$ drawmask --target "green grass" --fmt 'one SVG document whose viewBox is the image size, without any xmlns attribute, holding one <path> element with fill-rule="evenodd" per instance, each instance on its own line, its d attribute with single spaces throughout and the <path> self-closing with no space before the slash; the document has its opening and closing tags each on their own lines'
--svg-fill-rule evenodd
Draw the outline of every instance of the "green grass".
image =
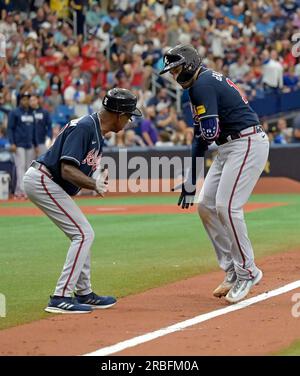
<svg viewBox="0 0 300 376">
<path fill-rule="evenodd" d="M 214 252 L 205 232 L 196 214 L 184 215 L 166 214 L 162 215 L 93 215 L 87 216 L 97 235 L 92 250 L 92 280 L 95 291 L 104 294 L 111 294 L 122 297 L 202 273 L 218 269 Z M 66 256 L 69 241 L 47 217 L 0 217 L 1 253 L 0 292 L 6 295 L 7 303 L 7 318 L 0 318 L 0 329 L 39 319 L 47 316 L 43 309 L 52 293 Z M 256 195 L 250 199 L 255 202 L 268 202 L 275 201 L 288 202 L 288 206 L 272 208 L 246 214 L 249 234 L 254 247 L 256 256 L 260 257 L 300 246 L 299 227 L 300 195 Z M 144 197 L 124 197 L 105 199 L 103 203 L 119 205 L 123 204 L 176 203 L 178 197 L 166 196 L 146 196 Z M 102 204 L 102 200 L 91 199 L 78 201 L 84 205 Z"/>
<path fill-rule="evenodd" d="M 300 354 L 300 340 L 297 341 L 292 344 L 292 345 L 285 349 L 273 355 L 291 356 L 299 356 Z"/>
</svg>

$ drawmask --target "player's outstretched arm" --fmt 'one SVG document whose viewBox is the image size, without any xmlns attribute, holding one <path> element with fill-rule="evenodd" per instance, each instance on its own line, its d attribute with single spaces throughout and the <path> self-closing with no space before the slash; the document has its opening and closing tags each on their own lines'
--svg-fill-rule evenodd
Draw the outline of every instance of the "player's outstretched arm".
<svg viewBox="0 0 300 376">
<path fill-rule="evenodd" d="M 87 189 L 94 190 L 102 197 L 104 197 L 104 195 L 107 191 L 108 181 L 108 173 L 107 169 L 100 173 L 96 180 L 86 175 L 82 172 L 74 165 L 63 161 L 61 164 L 61 174 L 63 179 L 69 182 L 78 187 Z"/>
</svg>

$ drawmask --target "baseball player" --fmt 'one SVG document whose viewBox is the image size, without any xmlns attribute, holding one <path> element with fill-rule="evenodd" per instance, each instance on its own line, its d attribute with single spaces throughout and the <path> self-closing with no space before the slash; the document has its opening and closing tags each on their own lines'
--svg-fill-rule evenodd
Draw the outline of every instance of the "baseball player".
<svg viewBox="0 0 300 376">
<path fill-rule="evenodd" d="M 52 123 L 50 113 L 45 109 L 41 108 L 41 97 L 37 94 L 32 94 L 29 103 L 33 113 L 35 124 L 35 135 L 37 147 L 38 155 L 44 154 L 47 151 L 46 140 L 48 137 L 52 141 Z"/>
<path fill-rule="evenodd" d="M 173 77 L 183 88 L 188 90 L 193 112 L 194 124 L 194 135 L 192 147 L 192 167 L 187 175 L 186 181 L 180 186 L 181 192 L 178 204 L 185 208 L 192 204 L 196 190 L 195 186 L 197 178 L 196 158 L 203 158 L 209 144 L 215 141 L 218 146 L 218 154 L 209 170 L 200 193 L 198 211 L 209 237 L 213 244 L 219 264 L 226 274 L 224 281 L 214 290 L 213 295 L 217 297 L 225 296 L 227 302 L 236 303 L 247 296 L 252 286 L 258 283 L 263 275 L 262 271 L 255 265 L 253 249 L 247 233 L 246 224 L 244 218 L 243 207 L 247 201 L 267 161 L 269 148 L 269 142 L 267 136 L 260 125 L 258 117 L 249 105 L 244 95 L 232 81 L 221 74 L 204 67 L 197 51 L 191 45 L 178 45 L 167 52 L 164 57 L 164 68 L 160 73 L 170 72 Z"/>
<path fill-rule="evenodd" d="M 108 91 L 103 100 L 103 109 L 98 113 L 94 113 L 69 122 L 57 137 L 54 143 L 47 152 L 34 161 L 26 173 L 24 179 L 25 190 L 30 200 L 38 206 L 70 239 L 71 243 L 61 275 L 58 280 L 54 294 L 45 310 L 52 313 L 88 313 L 93 309 L 110 307 L 116 303 L 116 298 L 109 296 L 99 296 L 92 291 L 90 279 L 90 251 L 94 238 L 94 231 L 84 215 L 71 197 L 77 194 L 81 188 L 94 189 L 102 198 L 107 190 L 107 169 L 100 171 L 96 180 L 91 176 L 99 166 L 105 134 L 109 132 L 120 132 L 130 120 L 132 116 L 141 116 L 140 110 L 136 108 L 137 100 L 136 96 L 126 89 L 115 88 Z M 75 298 L 71 297 L 75 291 Z"/>
<path fill-rule="evenodd" d="M 20 106 L 14 109 L 9 113 L 8 122 L 8 137 L 12 147 L 12 151 L 14 154 L 14 159 L 16 167 L 16 172 L 17 178 L 15 194 L 15 198 L 26 198 L 25 191 L 24 193 L 23 178 L 25 173 L 35 156 L 36 141 L 35 134 L 35 126 L 34 117 L 31 109 L 29 106 L 30 93 L 26 91 L 20 94 Z"/>
</svg>

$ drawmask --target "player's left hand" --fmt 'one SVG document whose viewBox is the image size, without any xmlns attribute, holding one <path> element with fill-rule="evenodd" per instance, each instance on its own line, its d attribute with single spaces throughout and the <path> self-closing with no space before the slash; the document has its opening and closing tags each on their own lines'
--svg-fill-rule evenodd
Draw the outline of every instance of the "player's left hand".
<svg viewBox="0 0 300 376">
<path fill-rule="evenodd" d="M 104 197 L 104 194 L 107 192 L 108 188 L 108 170 L 107 168 L 103 170 L 102 170 L 96 180 L 96 192 L 102 197 Z"/>
<path fill-rule="evenodd" d="M 196 192 L 196 187 L 193 185 L 186 182 L 183 182 L 176 186 L 177 187 L 172 188 L 172 191 L 177 191 L 175 190 L 181 189 L 181 191 L 178 202 L 178 206 L 182 206 L 182 209 L 187 209 L 194 204 L 194 199 Z"/>
</svg>

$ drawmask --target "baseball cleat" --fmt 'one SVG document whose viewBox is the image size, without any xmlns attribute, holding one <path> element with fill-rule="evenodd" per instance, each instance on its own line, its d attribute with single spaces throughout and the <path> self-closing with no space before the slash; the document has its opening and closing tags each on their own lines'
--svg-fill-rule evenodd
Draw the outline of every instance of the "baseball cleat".
<svg viewBox="0 0 300 376">
<path fill-rule="evenodd" d="M 90 307 L 92 309 L 104 309 L 109 308 L 114 305 L 117 301 L 114 297 L 110 296 L 100 296 L 92 292 L 86 295 L 79 295 L 75 294 L 75 296 L 78 302 L 83 305 Z"/>
<path fill-rule="evenodd" d="M 50 300 L 48 305 L 45 309 L 46 312 L 51 313 L 73 314 L 78 314 L 89 313 L 93 310 L 89 307 L 78 303 L 77 299 L 70 297 L 50 297 Z"/>
<path fill-rule="evenodd" d="M 240 301 L 246 297 L 249 293 L 251 289 L 251 287 L 259 283 L 263 276 L 262 270 L 258 270 L 258 274 L 257 275 L 254 279 L 250 280 L 243 280 L 237 279 L 233 286 L 228 293 L 225 298 L 228 302 L 232 303 L 236 303 Z"/>
<path fill-rule="evenodd" d="M 226 296 L 229 291 L 233 286 L 237 278 L 235 271 L 236 270 L 231 270 L 227 272 L 225 277 L 222 283 L 213 291 L 213 295 L 216 297 L 220 298 L 224 296 Z"/>
</svg>

